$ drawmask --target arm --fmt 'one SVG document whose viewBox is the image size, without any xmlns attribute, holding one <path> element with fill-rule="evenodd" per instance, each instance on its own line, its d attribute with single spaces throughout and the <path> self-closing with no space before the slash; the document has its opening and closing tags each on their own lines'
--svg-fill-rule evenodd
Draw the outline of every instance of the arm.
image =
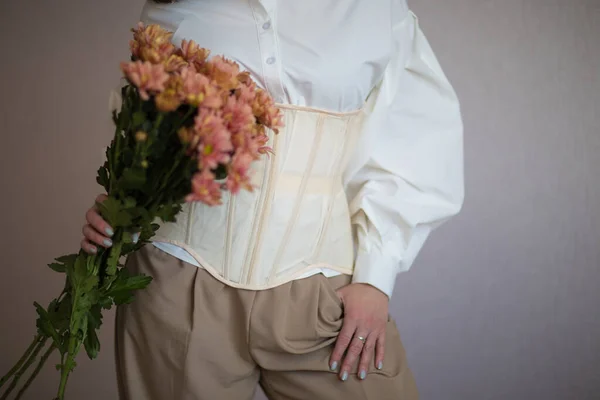
<svg viewBox="0 0 600 400">
<path fill-rule="evenodd" d="M 395 26 L 396 42 L 396 56 L 389 65 L 368 122 L 364 137 L 369 143 L 369 151 L 356 156 L 345 178 L 357 245 L 357 252 L 353 282 L 372 285 L 391 297 L 397 274 L 408 270 L 431 232 L 460 211 L 464 196 L 463 173 L 463 128 L 459 103 L 454 90 L 444 74 L 413 13 L 408 12 L 406 18 Z"/>
<path fill-rule="evenodd" d="M 403 0 L 395 2 L 402 15 L 393 26 L 395 48 L 381 85 L 373 95 L 377 96 L 369 113 L 358 149 L 345 174 L 345 180 L 357 247 L 353 283 L 337 291 L 344 305 L 344 323 L 331 358 L 332 370 L 336 367 L 347 351 L 339 373 L 343 381 L 352 367 L 360 357 L 359 377 L 365 379 L 369 364 L 373 362 L 380 370 L 384 361 L 385 329 L 388 318 L 388 307 L 397 275 L 409 269 L 430 233 L 460 210 L 463 202 L 463 129 L 459 103 L 452 87 L 445 76 L 427 40 L 419 27 L 417 17 L 407 10 Z"/>
</svg>

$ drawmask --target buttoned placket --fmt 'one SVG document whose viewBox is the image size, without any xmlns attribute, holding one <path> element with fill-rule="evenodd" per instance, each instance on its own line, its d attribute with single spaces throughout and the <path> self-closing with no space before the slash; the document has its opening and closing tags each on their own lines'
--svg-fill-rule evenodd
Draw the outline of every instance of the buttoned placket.
<svg viewBox="0 0 600 400">
<path fill-rule="evenodd" d="M 284 91 L 281 76 L 282 66 L 281 54 L 280 54 L 276 28 L 276 0 L 248 0 L 252 10 L 256 25 L 258 41 L 260 50 L 263 75 L 263 79 L 265 83 L 266 89 L 276 102 L 284 102 Z"/>
</svg>

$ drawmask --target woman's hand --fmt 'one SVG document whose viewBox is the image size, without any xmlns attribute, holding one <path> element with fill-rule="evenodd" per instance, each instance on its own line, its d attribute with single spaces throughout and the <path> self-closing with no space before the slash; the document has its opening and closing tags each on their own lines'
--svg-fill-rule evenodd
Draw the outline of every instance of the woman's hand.
<svg viewBox="0 0 600 400">
<path fill-rule="evenodd" d="M 86 212 L 86 219 L 87 223 L 83 226 L 82 232 L 84 236 L 81 242 L 81 248 L 88 253 L 93 254 L 97 252 L 96 244 L 106 248 L 112 247 L 112 242 L 110 238 L 114 235 L 114 230 L 109 226 L 107 222 L 103 220 L 101 216 L 98 212 L 97 206 L 95 204 Z M 100 203 L 106 200 L 107 196 L 103 194 L 96 197 L 96 202 Z"/>
<path fill-rule="evenodd" d="M 89 254 L 93 254 L 97 253 L 97 244 L 107 249 L 113 245 L 111 238 L 114 234 L 114 230 L 101 216 L 98 212 L 96 203 L 101 203 L 108 198 L 105 194 L 102 194 L 97 196 L 95 203 L 86 213 L 86 219 L 87 223 L 83 226 L 82 232 L 84 236 L 81 242 L 81 248 Z M 133 243 L 137 243 L 140 233 L 138 232 L 132 234 Z"/>
<path fill-rule="evenodd" d="M 82 230 L 84 237 L 81 242 L 81 248 L 88 253 L 93 254 L 97 253 L 97 245 L 107 248 L 111 247 L 113 243 L 110 238 L 114 235 L 114 230 L 107 222 L 103 220 L 97 209 L 96 204 L 86 212 L 86 219 L 87 223 L 84 225 Z M 106 200 L 107 196 L 103 194 L 97 196 L 96 203 L 100 203 Z M 139 237 L 139 233 L 133 235 L 133 242 L 136 243 Z"/>
<path fill-rule="evenodd" d="M 384 359 L 385 331 L 388 318 L 389 299 L 387 295 L 375 287 L 366 284 L 354 283 L 341 288 L 337 292 L 344 306 L 344 320 L 343 325 L 330 360 L 330 366 L 333 371 L 341 364 L 339 375 L 342 381 L 347 380 L 353 366 L 359 359 L 358 375 L 360 379 L 366 379 L 370 363 L 374 361 L 376 369 L 382 369 Z M 346 351 L 346 356 L 342 359 Z"/>
</svg>

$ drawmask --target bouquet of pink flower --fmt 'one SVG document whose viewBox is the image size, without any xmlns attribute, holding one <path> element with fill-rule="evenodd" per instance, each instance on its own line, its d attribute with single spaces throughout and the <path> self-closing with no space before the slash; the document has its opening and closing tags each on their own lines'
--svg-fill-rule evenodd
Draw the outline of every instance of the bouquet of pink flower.
<svg viewBox="0 0 600 400">
<path fill-rule="evenodd" d="M 220 204 L 222 192 L 226 190 L 234 194 L 242 189 L 253 190 L 250 181 L 250 164 L 269 151 L 267 129 L 277 133 L 282 124 L 281 113 L 267 93 L 258 88 L 247 73 L 241 72 L 237 64 L 220 56 L 209 58 L 209 51 L 185 39 L 179 48 L 171 43 L 172 34 L 157 26 L 139 24 L 133 31 L 134 37 L 131 42 L 132 60 L 120 66 L 128 83 L 122 87 L 119 100 L 121 104 L 112 114 L 116 128 L 114 137 L 106 152 L 106 161 L 98 171 L 97 182 L 105 188 L 108 198 L 97 206 L 102 216 L 115 230 L 112 247 L 91 255 L 84 252 L 59 257 L 49 267 L 67 276 L 63 292 L 45 308 L 35 302 L 37 313 L 37 334 L 21 358 L 0 381 L 0 387 L 8 385 L 1 399 L 8 399 L 25 373 L 36 365 L 16 396 L 19 400 L 53 352 L 59 351 L 61 379 L 56 399 L 64 400 L 67 378 L 76 366 L 75 359 L 83 344 L 89 358 L 95 358 L 100 348 L 97 332 L 102 322 L 102 310 L 132 301 L 134 290 L 144 289 L 150 282 L 152 277 L 130 275 L 120 262 L 120 258 L 148 243 L 158 228 L 157 219 L 166 222 L 174 221 L 185 201 L 200 201 L 209 205 Z M 139 241 L 134 241 L 132 232 L 139 232 Z"/>
</svg>

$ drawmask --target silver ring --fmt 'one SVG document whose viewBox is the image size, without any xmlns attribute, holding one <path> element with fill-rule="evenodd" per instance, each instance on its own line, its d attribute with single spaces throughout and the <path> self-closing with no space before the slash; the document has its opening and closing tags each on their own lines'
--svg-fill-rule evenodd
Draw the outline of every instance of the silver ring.
<svg viewBox="0 0 600 400">
<path fill-rule="evenodd" d="M 365 338 L 361 336 L 357 336 L 356 338 L 362 342 L 364 344 L 366 342 L 366 338 Z"/>
</svg>

